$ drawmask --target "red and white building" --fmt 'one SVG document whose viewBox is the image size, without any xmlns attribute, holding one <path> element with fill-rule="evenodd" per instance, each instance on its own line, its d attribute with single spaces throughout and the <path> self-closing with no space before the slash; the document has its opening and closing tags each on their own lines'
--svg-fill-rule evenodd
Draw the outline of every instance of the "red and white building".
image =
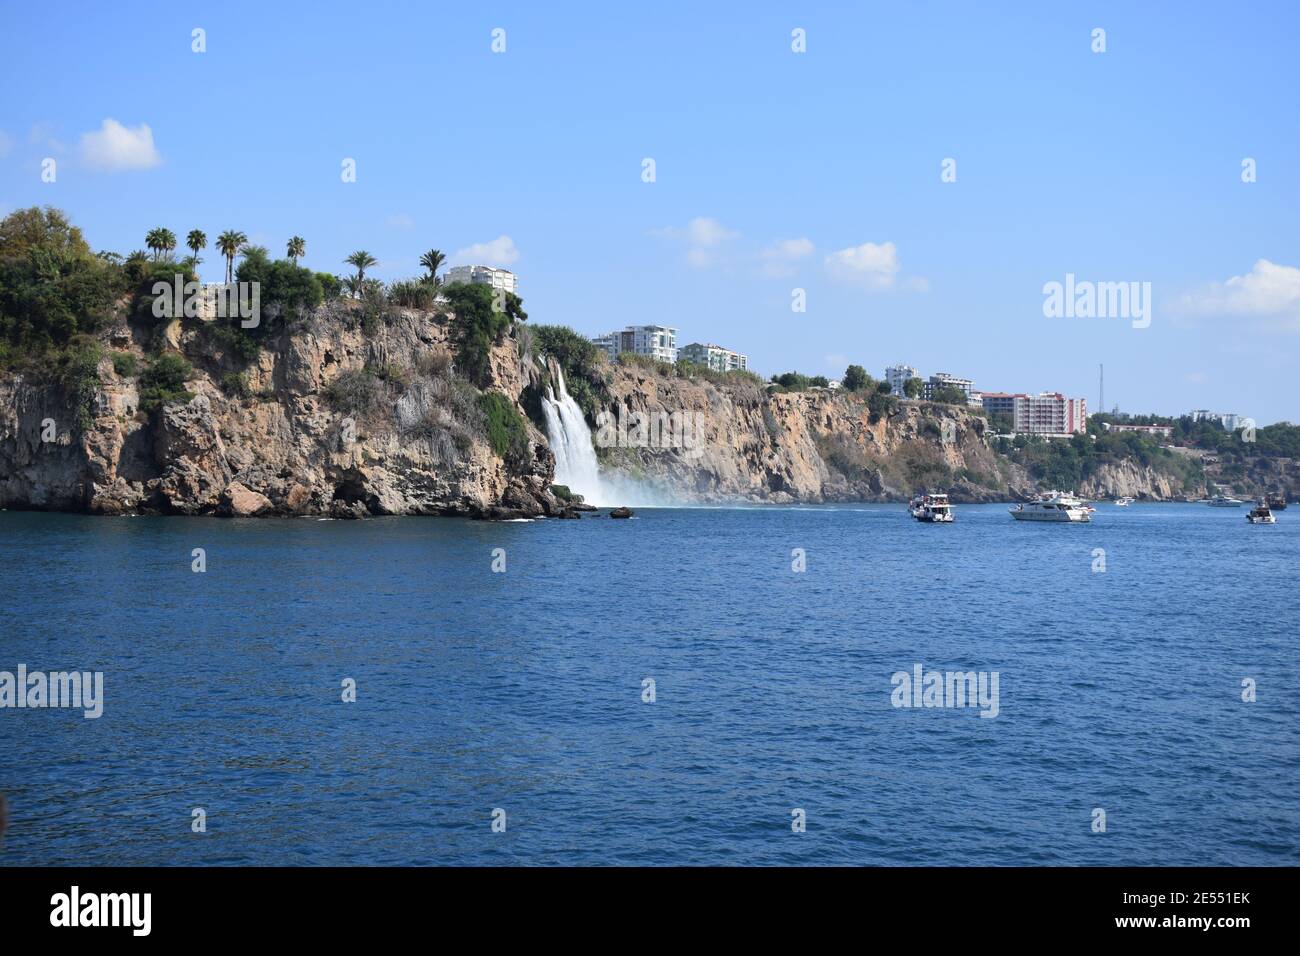
<svg viewBox="0 0 1300 956">
<path fill-rule="evenodd" d="M 982 392 L 981 405 L 991 414 L 1004 414 L 1011 418 L 1014 433 L 1051 438 L 1057 437 L 1064 438 L 1087 431 L 1086 398 L 1067 398 L 1063 393 L 1043 392 L 1038 394 Z"/>
</svg>

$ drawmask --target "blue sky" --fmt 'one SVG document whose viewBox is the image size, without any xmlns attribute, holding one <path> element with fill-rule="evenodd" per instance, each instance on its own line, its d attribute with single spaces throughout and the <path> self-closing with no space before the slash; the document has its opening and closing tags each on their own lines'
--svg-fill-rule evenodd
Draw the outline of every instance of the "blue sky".
<svg viewBox="0 0 1300 956">
<path fill-rule="evenodd" d="M 1107 405 L 1170 414 L 1203 407 L 1271 420 L 1300 420 L 1300 391 L 1292 377 L 1300 338 L 1300 69 L 1294 52 L 1300 21 L 1296 4 L 1123 3 L 677 4 L 638 5 L 226 3 L 188 12 L 173 4 L 3 4 L 0 44 L 0 213 L 39 202 L 66 209 L 96 248 L 130 252 L 156 224 L 176 231 L 240 229 L 278 254 L 293 233 L 307 238 L 307 266 L 342 273 L 348 252 L 369 249 L 386 280 L 414 275 L 426 248 L 501 262 L 518 273 L 529 317 L 595 334 L 633 322 L 677 325 L 680 343 L 709 340 L 746 352 L 756 371 L 838 375 L 851 360 L 878 376 L 894 361 L 969 376 L 984 390 L 1061 390 L 1097 405 L 1097 364 L 1105 362 Z M 1045 318 L 1043 286 L 1070 273 L 1085 281 L 1152 283 L 1152 324 L 1139 330 L 1126 319 Z M 217 279 L 221 259 L 209 248 L 201 272 Z M 206 30 L 207 52 L 191 52 L 192 28 Z M 791 311 L 792 289 L 806 289 L 807 312 Z M 56 182 L 41 182 L 43 158 L 57 160 Z M 1242 183 L 1242 159 L 1255 159 L 1258 181 Z M 793 29 L 806 30 L 807 53 L 791 52 Z M 357 182 L 341 182 L 343 159 L 356 159 Z M 957 182 L 940 181 L 944 159 L 956 159 Z M 505 29 L 505 53 L 491 52 L 493 28 Z M 1093 53 L 1092 30 L 1105 29 L 1106 52 Z M 655 182 L 642 182 L 642 159 L 655 159 Z"/>
</svg>

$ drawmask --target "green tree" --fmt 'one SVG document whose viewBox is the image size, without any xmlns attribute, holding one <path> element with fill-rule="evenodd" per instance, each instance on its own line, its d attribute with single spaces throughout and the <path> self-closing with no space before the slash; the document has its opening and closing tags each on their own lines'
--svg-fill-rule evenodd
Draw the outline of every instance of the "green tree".
<svg viewBox="0 0 1300 956">
<path fill-rule="evenodd" d="M 379 263 L 371 254 L 364 250 L 357 250 L 344 260 L 346 264 L 350 264 L 356 268 L 356 283 L 358 289 L 364 291 L 365 287 L 365 269 L 373 267 Z"/>
<path fill-rule="evenodd" d="M 420 259 L 420 265 L 428 271 L 426 281 L 434 285 L 438 284 L 437 274 L 446 260 L 446 256 L 440 251 L 436 249 L 432 249 L 422 255 Z"/>
<path fill-rule="evenodd" d="M 177 247 L 177 239 L 174 233 L 170 229 L 163 228 L 159 230 L 159 237 L 160 247 L 166 258 L 170 260 L 172 254 Z"/>
<path fill-rule="evenodd" d="M 247 240 L 247 236 L 243 233 L 235 230 L 227 230 L 218 236 L 216 245 L 221 254 L 227 259 L 226 278 L 227 285 L 233 281 L 233 262 L 240 249 Z"/>
<path fill-rule="evenodd" d="M 847 368 L 841 381 L 842 387 L 849 391 L 858 391 L 867 387 L 871 379 L 860 365 L 850 364 Z"/>
<path fill-rule="evenodd" d="M 298 259 L 305 255 L 305 241 L 302 237 L 294 235 L 287 243 L 287 255 L 292 261 L 295 266 L 298 264 Z"/>
<path fill-rule="evenodd" d="M 196 269 L 199 262 L 198 254 L 201 249 L 206 248 L 207 242 L 206 234 L 202 230 L 194 229 L 188 233 L 186 242 L 187 246 L 192 251 L 191 262 L 191 267 Z"/>
<path fill-rule="evenodd" d="M 163 244 L 163 234 L 164 230 L 159 227 L 147 231 L 145 244 L 152 254 L 154 261 L 158 261 Z"/>
<path fill-rule="evenodd" d="M 910 399 L 917 399 L 921 397 L 924 391 L 922 380 L 916 377 L 910 377 L 904 381 L 903 391 L 906 397 Z"/>
</svg>

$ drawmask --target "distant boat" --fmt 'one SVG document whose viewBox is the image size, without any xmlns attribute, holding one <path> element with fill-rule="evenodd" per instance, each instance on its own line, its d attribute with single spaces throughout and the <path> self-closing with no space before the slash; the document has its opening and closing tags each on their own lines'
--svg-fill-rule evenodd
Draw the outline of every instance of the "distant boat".
<svg viewBox="0 0 1300 956">
<path fill-rule="evenodd" d="M 1276 511 L 1286 510 L 1287 504 L 1284 493 L 1266 494 L 1264 502 L 1271 510 Z"/>
<path fill-rule="evenodd" d="M 928 494 L 921 496 L 919 504 L 912 508 L 912 514 L 919 521 L 930 523 L 949 523 L 955 521 L 952 506 L 946 494 Z"/>
<path fill-rule="evenodd" d="M 1126 507 L 1132 504 L 1135 499 L 1131 497 L 1126 496 L 1118 499 L 1114 502 L 1117 507 Z"/>
<path fill-rule="evenodd" d="M 1042 495 L 1033 501 L 1019 505 L 1009 511 L 1014 519 L 1028 521 L 1067 522 L 1085 523 L 1090 522 L 1094 509 L 1088 506 L 1075 495 L 1057 491 L 1053 491 Z"/>
<path fill-rule="evenodd" d="M 1243 506 L 1245 503 L 1243 500 L 1220 494 L 1209 499 L 1207 503 L 1212 507 L 1229 507 L 1234 508 Z"/>
<path fill-rule="evenodd" d="M 1277 519 L 1272 513 L 1266 502 L 1262 502 L 1252 509 L 1247 516 L 1247 521 L 1252 524 L 1275 524 Z"/>
</svg>

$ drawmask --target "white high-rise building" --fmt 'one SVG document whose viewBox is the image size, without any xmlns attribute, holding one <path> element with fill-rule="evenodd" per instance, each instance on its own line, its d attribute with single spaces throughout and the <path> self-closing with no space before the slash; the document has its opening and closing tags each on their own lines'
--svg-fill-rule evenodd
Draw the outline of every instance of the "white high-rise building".
<svg viewBox="0 0 1300 956">
<path fill-rule="evenodd" d="M 913 367 L 903 364 L 897 364 L 886 368 L 886 380 L 893 394 L 900 397 L 905 397 L 905 383 L 910 378 L 919 378 L 919 372 Z"/>
<path fill-rule="evenodd" d="M 705 366 L 715 371 L 723 372 L 747 369 L 747 356 L 713 344 L 691 343 L 679 350 L 680 358 Z"/>
<path fill-rule="evenodd" d="M 672 364 L 677 363 L 678 351 L 676 344 L 677 328 L 654 325 L 643 325 L 641 326 L 628 326 L 622 330 L 591 338 L 594 343 L 613 359 L 621 352 L 628 352 L 649 357 Z"/>
<path fill-rule="evenodd" d="M 493 289 L 517 294 L 518 290 L 517 276 L 508 270 L 484 265 L 463 265 L 449 268 L 443 278 L 444 285 L 457 282 L 490 285 Z"/>
</svg>

